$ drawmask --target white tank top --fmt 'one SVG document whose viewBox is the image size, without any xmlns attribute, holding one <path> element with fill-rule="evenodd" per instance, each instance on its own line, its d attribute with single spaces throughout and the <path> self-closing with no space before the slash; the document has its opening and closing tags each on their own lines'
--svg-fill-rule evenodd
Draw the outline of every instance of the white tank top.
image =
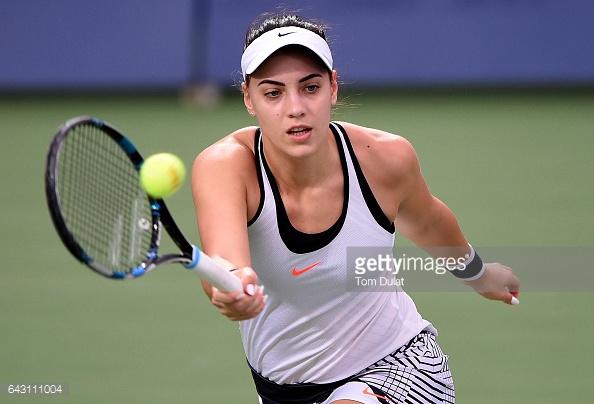
<svg viewBox="0 0 594 404">
<path fill-rule="evenodd" d="M 398 287 L 398 292 L 370 292 L 347 290 L 347 247 L 393 247 L 395 230 L 393 225 L 382 212 L 363 175 L 346 133 L 340 125 L 331 122 L 330 127 L 335 136 L 343 169 L 345 194 L 342 215 L 329 230 L 313 235 L 299 232 L 290 223 L 273 176 L 264 158 L 260 131 L 256 131 L 255 152 L 261 193 L 259 210 L 248 226 L 252 266 L 269 297 L 262 313 L 252 319 L 240 322 L 241 337 L 249 364 L 264 377 L 279 384 L 309 383 L 328 383 L 353 375 L 402 346 L 430 324 L 420 316 L 411 298 Z"/>
</svg>

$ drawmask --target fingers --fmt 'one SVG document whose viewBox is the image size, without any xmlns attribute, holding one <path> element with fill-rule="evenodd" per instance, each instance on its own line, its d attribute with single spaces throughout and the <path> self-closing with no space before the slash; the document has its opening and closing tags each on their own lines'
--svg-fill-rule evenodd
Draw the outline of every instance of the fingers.
<svg viewBox="0 0 594 404">
<path fill-rule="evenodd" d="M 254 317 L 260 313 L 263 309 L 267 298 L 267 296 L 263 295 L 263 286 L 251 288 L 247 287 L 246 288 L 245 294 L 239 294 L 239 292 L 230 293 L 226 293 L 218 291 L 213 294 L 212 303 L 219 309 L 220 313 L 224 315 L 233 321 L 237 321 L 246 320 Z"/>
<path fill-rule="evenodd" d="M 493 300 L 501 301 L 510 305 L 514 306 L 519 304 L 520 303 L 519 299 L 510 293 L 508 292 L 479 292 L 482 296 L 488 299 Z"/>
<path fill-rule="evenodd" d="M 500 300 L 510 305 L 514 306 L 520 303 L 518 298 L 520 287 L 520 282 L 513 272 L 511 268 L 501 264 L 497 263 L 494 264 L 498 265 L 504 276 L 504 286 L 507 290 L 509 292 L 504 294 L 506 295 Z"/>
<path fill-rule="evenodd" d="M 519 301 L 520 281 L 514 274 L 512 269 L 499 263 L 490 263 L 485 265 L 485 274 L 476 281 L 466 282 L 480 294 L 486 298 L 493 300 L 498 300 L 513 306 L 518 305 Z"/>
<path fill-rule="evenodd" d="M 226 293 L 214 288 L 211 300 L 213 305 L 218 308 L 221 313 L 233 321 L 247 320 L 256 316 L 263 310 L 267 297 L 263 294 L 264 286 L 257 286 L 258 279 L 253 269 L 247 267 L 234 270 L 233 274 L 241 279 L 244 286 L 243 292 L 234 292 Z"/>
<path fill-rule="evenodd" d="M 516 297 L 519 295 L 520 287 L 520 282 L 518 278 L 514 275 L 513 270 L 510 269 L 511 272 L 510 272 L 506 286 L 511 294 Z"/>
<path fill-rule="evenodd" d="M 506 279 L 504 285 L 507 289 L 509 293 L 507 295 L 505 300 L 503 301 L 513 306 L 518 305 L 520 302 L 518 298 L 519 293 L 520 289 L 520 282 L 513 272 L 511 268 L 504 266 L 502 266 L 504 271 L 506 271 Z"/>
</svg>

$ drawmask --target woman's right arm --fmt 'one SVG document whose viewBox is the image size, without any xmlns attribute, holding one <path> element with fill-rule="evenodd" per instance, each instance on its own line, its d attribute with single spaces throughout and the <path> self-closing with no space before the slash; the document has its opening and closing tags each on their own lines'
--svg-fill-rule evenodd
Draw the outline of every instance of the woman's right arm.
<svg viewBox="0 0 594 404">
<path fill-rule="evenodd" d="M 234 321 L 252 318 L 261 312 L 265 299 L 257 285 L 257 276 L 251 267 L 247 228 L 248 214 L 248 186 L 253 186 L 253 181 L 257 179 L 253 153 L 246 143 L 241 141 L 241 133 L 236 132 L 209 147 L 199 154 L 194 163 L 192 171 L 191 185 L 202 249 L 208 255 L 230 270 L 234 269 L 233 274 L 240 278 L 244 286 L 244 293 L 238 292 L 226 293 L 220 291 L 206 282 L 202 281 L 204 289 L 211 301 L 223 315 Z"/>
</svg>

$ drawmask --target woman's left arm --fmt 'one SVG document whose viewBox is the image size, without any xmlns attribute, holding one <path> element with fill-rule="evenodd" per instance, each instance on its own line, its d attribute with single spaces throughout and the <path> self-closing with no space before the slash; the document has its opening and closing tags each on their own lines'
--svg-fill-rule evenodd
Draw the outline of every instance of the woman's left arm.
<svg viewBox="0 0 594 404">
<path fill-rule="evenodd" d="M 399 162 L 393 167 L 396 180 L 394 184 L 398 187 L 394 191 L 397 196 L 398 203 L 396 211 L 395 225 L 399 232 L 429 253 L 435 255 L 438 251 L 441 257 L 446 250 L 451 257 L 457 259 L 471 253 L 471 249 L 465 237 L 453 212 L 441 201 L 432 195 L 421 172 L 420 165 L 415 150 L 409 142 L 396 136 L 392 145 L 392 156 L 398 156 Z M 484 264 L 484 271 L 481 276 L 474 280 L 462 281 L 487 299 L 497 300 L 514 305 L 519 303 L 517 298 L 520 290 L 520 281 L 514 274 L 512 269 L 499 263 Z M 387 148 L 382 149 L 389 152 Z"/>
</svg>

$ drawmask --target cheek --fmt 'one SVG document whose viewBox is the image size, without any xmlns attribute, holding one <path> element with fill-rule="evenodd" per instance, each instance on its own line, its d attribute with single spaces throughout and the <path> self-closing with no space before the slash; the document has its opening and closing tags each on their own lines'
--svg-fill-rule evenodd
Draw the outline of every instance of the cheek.
<svg viewBox="0 0 594 404">
<path fill-rule="evenodd" d="M 275 117 L 280 115 L 279 112 L 269 107 L 261 105 L 256 105 L 254 108 L 256 115 L 259 119 L 266 120 L 271 119 Z"/>
<path fill-rule="evenodd" d="M 260 120 L 268 120 L 273 119 L 282 115 L 282 108 L 280 104 L 267 102 L 267 100 L 257 99 L 252 99 L 252 105 L 255 112 L 256 117 Z"/>
</svg>

